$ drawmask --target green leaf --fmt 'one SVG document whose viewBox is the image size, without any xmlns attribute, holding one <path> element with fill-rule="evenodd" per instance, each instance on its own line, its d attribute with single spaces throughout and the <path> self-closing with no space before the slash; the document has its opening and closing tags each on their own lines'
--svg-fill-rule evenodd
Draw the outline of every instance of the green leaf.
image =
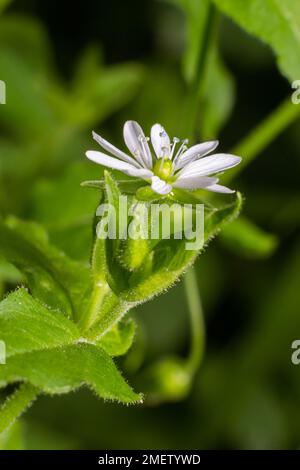
<svg viewBox="0 0 300 470">
<path fill-rule="evenodd" d="M 55 309 L 58 308 L 70 316 L 76 312 L 80 312 L 85 303 L 87 293 L 90 287 L 90 281 L 88 268 L 85 265 L 72 261 L 50 244 L 44 231 L 37 224 L 21 222 L 15 218 L 9 220 L 5 223 L 0 221 L 0 254 L 17 267 L 26 277 L 26 281 L 33 295 L 46 304 Z"/>
<path fill-rule="evenodd" d="M 126 354 L 132 345 L 135 336 L 136 326 L 135 322 L 131 319 L 127 319 L 118 323 L 101 338 L 97 344 L 103 349 L 111 356 L 120 356 Z"/>
<path fill-rule="evenodd" d="M 0 450 L 25 450 L 24 435 L 24 431 L 23 424 L 20 420 L 19 422 L 17 422 L 11 427 L 0 435 Z"/>
<path fill-rule="evenodd" d="M 284 75 L 292 82 L 300 77 L 300 4 L 298 0 L 227 0 L 213 0 L 220 10 L 234 20 L 235 22 L 249 33 L 259 38 L 271 47 L 276 55 L 279 68 Z"/>
<path fill-rule="evenodd" d="M 124 380 L 111 359 L 103 350 L 91 344 L 83 344 L 72 345 L 49 350 L 37 351 L 22 354 L 18 354 L 9 358 L 6 365 L 1 366 L 0 371 L 0 386 L 5 386 L 9 383 L 21 381 L 26 381 L 46 393 L 51 394 L 64 394 L 85 385 L 92 389 L 98 396 L 105 399 L 116 400 L 125 403 L 135 403 L 141 401 L 141 396 L 133 392 Z"/>
<path fill-rule="evenodd" d="M 0 409 L 0 434 L 5 431 L 6 431 L 14 424 L 16 420 L 31 404 L 36 398 L 39 392 L 35 387 L 28 383 L 24 383 L 10 395 L 2 405 Z M 7 366 L 3 366 L 4 369 Z"/>
<path fill-rule="evenodd" d="M 220 239 L 226 246 L 239 255 L 251 258 L 261 258 L 270 256 L 274 251 L 278 245 L 278 241 L 277 237 L 264 231 L 258 227 L 249 220 L 243 217 L 240 217 L 224 228 L 221 234 Z"/>
<path fill-rule="evenodd" d="M 20 353 L 51 348 L 72 343 L 80 337 L 79 331 L 75 324 L 69 320 L 59 312 L 48 309 L 38 301 L 33 298 L 25 289 L 20 289 L 12 293 L 0 303 L 0 340 L 4 341 L 6 345 L 6 357 Z"/>
</svg>

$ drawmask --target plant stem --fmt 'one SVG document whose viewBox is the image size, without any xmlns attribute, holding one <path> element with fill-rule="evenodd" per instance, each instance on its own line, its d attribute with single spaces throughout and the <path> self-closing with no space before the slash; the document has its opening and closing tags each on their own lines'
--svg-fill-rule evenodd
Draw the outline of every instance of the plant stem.
<svg viewBox="0 0 300 470">
<path fill-rule="evenodd" d="M 202 305 L 199 292 L 196 273 L 193 266 L 186 274 L 184 278 L 184 283 L 187 301 L 189 307 L 191 327 L 191 338 L 192 336 L 191 347 L 189 357 L 187 362 L 187 366 L 191 374 L 194 374 L 201 362 L 203 355 L 205 343 L 205 335 L 204 331 L 205 329 Z"/>
<path fill-rule="evenodd" d="M 35 399 L 40 392 L 39 389 L 28 383 L 23 383 L 12 395 L 8 397 L 2 405 L 0 409 L 0 433 L 8 429 L 25 410 Z"/>
<path fill-rule="evenodd" d="M 233 168 L 230 172 L 223 176 L 222 181 L 227 182 L 230 180 L 246 166 L 260 153 L 282 132 L 300 116 L 300 105 L 296 105 L 292 103 L 290 97 L 282 103 L 256 127 L 252 130 L 250 134 L 246 137 L 232 149 L 231 153 L 242 156 L 243 158 L 241 163 L 237 167 Z"/>
<path fill-rule="evenodd" d="M 100 319 L 101 315 L 101 310 L 104 303 L 108 301 L 111 297 L 115 297 L 112 292 L 107 282 L 102 280 L 95 283 L 93 291 L 90 302 L 88 307 L 80 319 L 78 323 L 80 328 L 84 332 L 91 328 L 92 325 Z"/>
<path fill-rule="evenodd" d="M 190 117 L 187 122 L 185 134 L 194 138 L 197 130 L 197 121 L 202 89 L 201 85 L 204 79 L 210 42 L 212 37 L 215 21 L 215 6 L 209 1 L 207 9 L 206 23 L 202 37 L 200 39 L 199 55 L 187 103 L 187 111 L 186 115 Z M 200 364 L 203 355 L 204 347 L 204 332 L 205 328 L 203 316 L 203 312 L 199 289 L 198 288 L 196 272 L 193 266 L 184 276 L 184 284 L 189 310 L 191 329 L 191 347 L 189 357 L 187 361 L 187 366 L 191 374 L 194 374 Z"/>
<path fill-rule="evenodd" d="M 202 36 L 199 39 L 200 41 L 198 58 L 191 83 L 186 103 L 185 123 L 182 135 L 194 138 L 197 131 L 198 123 L 199 104 L 201 99 L 201 94 L 202 90 L 201 85 L 204 79 L 207 59 L 215 23 L 215 8 L 211 1 L 209 2 L 207 7 L 206 18 L 206 22 Z"/>
</svg>

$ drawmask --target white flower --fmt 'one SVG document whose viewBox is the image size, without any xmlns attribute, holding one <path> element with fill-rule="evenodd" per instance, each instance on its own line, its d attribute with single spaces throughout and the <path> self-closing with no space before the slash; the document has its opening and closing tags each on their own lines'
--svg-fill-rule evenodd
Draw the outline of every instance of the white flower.
<svg viewBox="0 0 300 470">
<path fill-rule="evenodd" d="M 97 151 L 87 151 L 86 155 L 88 159 L 107 167 L 118 170 L 128 175 L 141 178 L 151 183 L 152 190 L 161 195 L 166 195 L 171 192 L 173 188 L 192 190 L 201 188 L 206 190 L 223 193 L 234 193 L 231 189 L 218 184 L 219 179 L 212 175 L 240 164 L 241 158 L 230 154 L 219 153 L 206 156 L 218 147 L 218 141 L 210 141 L 187 148 L 187 140 L 181 141 L 175 137 L 171 143 L 169 136 L 160 124 L 153 125 L 151 129 L 151 141 L 156 157 L 152 156 L 148 143 L 149 138 L 145 137 L 144 132 L 136 121 L 127 121 L 124 126 L 124 140 L 133 157 L 128 155 L 114 146 L 93 131 L 93 137 L 101 147 L 113 156 Z"/>
</svg>

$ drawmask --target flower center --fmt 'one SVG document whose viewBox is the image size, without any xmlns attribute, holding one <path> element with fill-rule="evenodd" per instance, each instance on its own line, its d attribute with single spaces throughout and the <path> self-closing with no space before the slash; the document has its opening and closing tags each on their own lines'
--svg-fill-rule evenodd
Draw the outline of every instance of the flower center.
<svg viewBox="0 0 300 470">
<path fill-rule="evenodd" d="M 156 161 L 156 162 L 153 170 L 154 174 L 160 178 L 165 181 L 168 181 L 172 175 L 173 167 L 172 161 L 169 159 L 160 159 Z"/>
</svg>

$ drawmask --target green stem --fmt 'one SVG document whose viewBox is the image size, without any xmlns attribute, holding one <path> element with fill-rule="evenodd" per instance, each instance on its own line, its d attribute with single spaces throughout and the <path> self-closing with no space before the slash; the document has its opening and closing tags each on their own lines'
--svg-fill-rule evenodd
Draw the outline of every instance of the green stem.
<svg viewBox="0 0 300 470">
<path fill-rule="evenodd" d="M 232 149 L 231 153 L 242 156 L 243 158 L 241 164 L 234 168 L 230 172 L 223 176 L 222 181 L 226 183 L 239 173 L 246 166 L 260 153 L 282 132 L 300 116 L 300 105 L 292 104 L 291 99 L 289 98 L 282 103 L 254 129 L 254 130 Z"/>
<path fill-rule="evenodd" d="M 194 374 L 201 362 L 203 355 L 205 343 L 205 329 L 202 305 L 199 292 L 196 273 L 193 266 L 186 274 L 184 278 L 184 285 L 190 314 L 191 332 L 192 341 L 191 342 L 191 347 L 187 364 L 187 366 L 191 374 Z"/>
<path fill-rule="evenodd" d="M 199 55 L 187 104 L 187 111 L 186 116 L 189 117 L 187 122 L 185 134 L 194 138 L 197 130 L 198 114 L 199 106 L 201 98 L 203 80 L 205 76 L 205 72 L 210 43 L 212 38 L 215 22 L 215 9 L 211 1 L 209 2 L 207 12 L 206 23 L 203 35 L 200 39 Z M 205 324 L 204 326 L 203 312 L 199 289 L 198 288 L 196 272 L 193 266 L 186 274 L 184 278 L 185 289 L 189 310 L 191 329 L 191 347 L 189 357 L 187 361 L 187 367 L 191 374 L 194 374 L 200 364 L 203 354 L 205 341 L 204 336 Z"/>
<path fill-rule="evenodd" d="M 35 399 L 40 392 L 37 388 L 32 385 L 28 383 L 23 383 L 12 395 L 8 397 L 2 405 L 0 409 L 0 433 L 8 429 L 25 410 Z"/>
<path fill-rule="evenodd" d="M 95 283 L 89 306 L 85 312 L 82 316 L 79 321 L 79 326 L 82 331 L 86 331 L 98 320 L 102 305 L 106 296 L 110 293 L 110 289 L 108 284 L 104 281 L 99 282 Z"/>
<path fill-rule="evenodd" d="M 215 8 L 211 1 L 209 2 L 206 14 L 206 21 L 203 33 L 199 40 L 200 41 L 198 57 L 192 81 L 191 82 L 186 104 L 185 122 L 182 135 L 194 138 L 198 127 L 198 119 L 199 105 L 201 98 L 202 89 L 201 87 L 205 74 L 206 65 L 215 23 Z"/>
<path fill-rule="evenodd" d="M 121 298 L 112 293 L 105 298 L 105 299 L 101 307 L 101 311 L 97 313 L 95 317 L 95 321 L 91 323 L 86 333 L 86 337 L 93 341 L 98 339 L 102 336 L 114 326 L 132 307 L 132 304 L 128 303 L 122 301 Z"/>
</svg>

